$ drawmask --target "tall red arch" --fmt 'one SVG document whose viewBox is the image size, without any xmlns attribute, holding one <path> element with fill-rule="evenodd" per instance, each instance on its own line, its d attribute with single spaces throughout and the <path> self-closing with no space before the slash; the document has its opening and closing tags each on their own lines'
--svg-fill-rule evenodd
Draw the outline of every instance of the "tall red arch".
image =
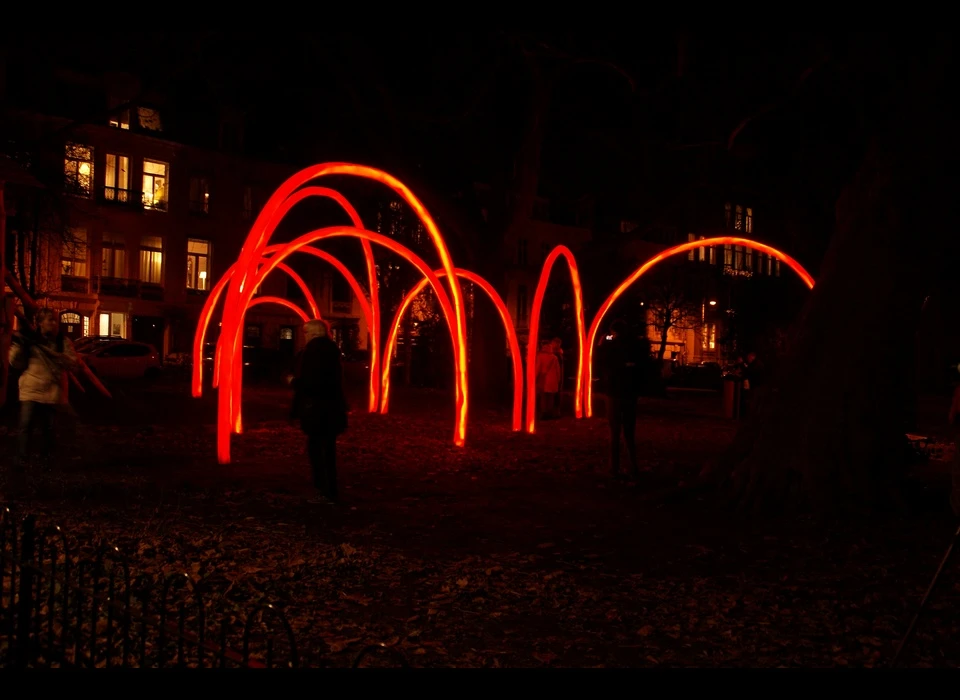
<svg viewBox="0 0 960 700">
<path fill-rule="evenodd" d="M 604 318 L 616 300 L 632 285 L 648 271 L 667 258 L 699 248 L 726 245 L 739 245 L 765 253 L 783 262 L 795 272 L 811 290 L 815 283 L 813 278 L 801 264 L 785 253 L 763 243 L 742 237 L 716 237 L 687 242 L 670 248 L 649 259 L 638 268 L 615 289 L 599 308 L 587 335 L 584 369 L 584 400 L 586 417 L 592 416 L 592 366 L 597 333 Z"/>
<path fill-rule="evenodd" d="M 257 264 L 269 239 L 289 208 L 288 202 L 312 187 L 297 193 L 297 189 L 311 180 L 328 175 L 349 175 L 377 181 L 391 188 L 416 212 L 439 254 L 442 266 L 447 273 L 456 327 L 456 370 L 457 420 L 454 443 L 461 447 L 465 442 L 468 402 L 467 367 L 466 349 L 466 332 L 463 299 L 459 284 L 453 272 L 453 264 L 445 242 L 436 224 L 424 206 L 402 182 L 382 171 L 371 167 L 345 163 L 325 163 L 304 169 L 292 176 L 275 191 L 258 216 L 243 246 L 238 264 L 239 275 L 234 275 L 228 285 L 224 312 L 223 331 L 232 340 L 228 348 L 229 359 L 234 360 L 240 341 L 241 327 L 240 316 L 246 307 L 244 287 L 258 275 Z M 234 391 L 219 392 L 218 403 L 220 412 L 239 418 L 239 408 L 231 405 Z M 221 365 L 228 386 L 234 387 L 233 376 L 237 369 L 235 360 Z"/>
<path fill-rule="evenodd" d="M 351 237 L 363 239 L 382 245 L 414 265 L 430 282 L 439 300 L 450 329 L 454 344 L 454 359 L 459 369 L 459 361 L 466 349 L 459 341 L 455 324 L 456 318 L 454 308 L 447 293 L 439 279 L 419 256 L 389 237 L 365 230 L 348 227 L 330 227 L 310 232 L 285 245 L 271 257 L 264 259 L 262 264 L 243 290 L 239 302 L 239 307 L 243 313 L 252 301 L 255 289 L 286 257 L 317 241 L 333 237 Z M 224 356 L 221 366 L 221 385 L 217 429 L 218 460 L 223 464 L 230 463 L 230 433 L 242 431 L 240 396 L 242 385 L 242 374 L 240 365 L 239 345 L 241 328 L 235 326 L 221 336 L 220 343 L 224 343 Z M 455 429 L 455 444 L 462 445 L 458 440 L 461 415 L 458 411 Z"/>
<path fill-rule="evenodd" d="M 575 400 L 575 413 L 577 418 L 582 417 L 582 405 L 585 351 L 585 330 L 582 289 L 574 254 L 565 246 L 557 246 L 548 255 L 543 266 L 534 298 L 530 324 L 527 354 L 526 383 L 527 383 L 526 420 L 527 432 L 535 433 L 536 401 L 536 357 L 538 349 L 538 339 L 541 307 L 554 263 L 562 255 L 567 262 L 573 288 L 579 347 Z"/>
<path fill-rule="evenodd" d="M 512 427 L 514 431 L 522 431 L 523 377 L 522 360 L 516 331 L 508 310 L 502 298 L 487 280 L 468 270 L 458 268 L 454 271 L 459 277 L 475 284 L 482 289 L 495 306 L 502 320 L 510 349 L 513 369 L 514 393 Z M 395 314 L 385 346 L 382 367 L 381 394 L 381 414 L 387 414 L 389 405 L 390 373 L 390 363 L 396 344 L 401 321 L 411 303 L 424 289 L 428 281 L 424 278 L 404 297 Z M 446 274 L 444 270 L 436 270 L 435 274 L 440 278 Z"/>
</svg>

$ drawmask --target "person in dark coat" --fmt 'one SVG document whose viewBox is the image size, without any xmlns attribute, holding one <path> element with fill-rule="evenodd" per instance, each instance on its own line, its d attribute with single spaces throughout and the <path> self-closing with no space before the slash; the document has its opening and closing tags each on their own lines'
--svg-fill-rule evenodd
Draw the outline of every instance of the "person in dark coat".
<svg viewBox="0 0 960 700">
<path fill-rule="evenodd" d="M 610 466 L 614 477 L 620 477 L 620 441 L 622 433 L 630 461 L 630 476 L 639 475 L 635 437 L 637 410 L 637 402 L 649 360 L 649 352 L 645 357 L 642 343 L 629 334 L 625 322 L 617 320 L 611 326 L 608 338 L 603 346 L 603 360 L 607 397 L 607 416 L 610 429 Z"/>
<path fill-rule="evenodd" d="M 347 403 L 343 385 L 340 349 L 331 338 L 328 324 L 321 320 L 310 320 L 303 328 L 307 344 L 297 357 L 292 382 L 294 393 L 292 418 L 299 419 L 301 428 L 307 437 L 307 449 L 312 470 L 313 483 L 319 494 L 311 503 L 338 503 L 336 464 L 336 440 L 347 428 Z"/>
</svg>

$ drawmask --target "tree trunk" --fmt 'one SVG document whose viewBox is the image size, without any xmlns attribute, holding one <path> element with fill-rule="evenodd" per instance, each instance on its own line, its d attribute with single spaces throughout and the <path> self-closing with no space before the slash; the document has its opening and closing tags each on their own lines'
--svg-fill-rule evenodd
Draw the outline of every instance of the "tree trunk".
<svg viewBox="0 0 960 700">
<path fill-rule="evenodd" d="M 817 283 L 804 310 L 795 340 L 770 389 L 760 396 L 754 417 L 741 429 L 724 465 L 730 471 L 737 501 L 744 507 L 780 509 L 787 505 L 823 510 L 850 505 L 871 506 L 890 496 L 906 461 L 906 408 L 910 400 L 907 364 L 913 361 L 916 332 L 930 276 L 937 274 L 938 262 L 947 253 L 937 235 L 944 223 L 936 216 L 955 195 L 946 180 L 947 140 L 954 138 L 946 128 L 936 138 L 936 115 L 904 95 L 900 105 L 905 118 L 893 120 L 873 139 L 858 173 L 836 207 L 836 229 Z"/>
<path fill-rule="evenodd" d="M 669 325 L 664 324 L 661 330 L 660 337 L 660 346 L 658 352 L 658 358 L 661 362 L 664 358 L 668 341 Z"/>
</svg>

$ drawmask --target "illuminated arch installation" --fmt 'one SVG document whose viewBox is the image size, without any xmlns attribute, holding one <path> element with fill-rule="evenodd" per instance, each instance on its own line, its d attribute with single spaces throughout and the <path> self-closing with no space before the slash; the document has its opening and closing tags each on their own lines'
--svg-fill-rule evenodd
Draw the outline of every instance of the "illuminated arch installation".
<svg viewBox="0 0 960 700">
<path fill-rule="evenodd" d="M 586 417 L 592 417 L 592 365 L 597 333 L 605 316 L 615 301 L 644 274 L 664 260 L 675 255 L 699 248 L 726 245 L 739 245 L 765 253 L 787 264 L 803 281 L 811 290 L 815 283 L 813 278 L 800 263 L 788 255 L 774 248 L 750 239 L 735 237 L 716 237 L 693 241 L 675 246 L 664 251 L 646 261 L 617 287 L 599 308 L 588 333 L 586 347 L 584 399 L 586 407 Z"/>
<path fill-rule="evenodd" d="M 280 267 L 303 290 L 312 315 L 319 318 L 319 309 L 305 282 L 282 261 L 296 251 L 312 255 L 331 263 L 347 280 L 358 299 L 370 332 L 371 368 L 368 411 L 388 412 L 390 358 L 396 343 L 399 322 L 415 296 L 430 283 L 445 316 L 453 343 L 456 397 L 455 445 L 465 444 L 468 398 L 465 310 L 459 277 L 477 284 L 492 299 L 504 323 L 513 360 L 514 382 L 513 429 L 521 430 L 522 366 L 516 332 L 503 301 L 487 281 L 467 270 L 456 269 L 438 227 L 421 202 L 397 179 L 375 168 L 345 163 L 328 163 L 307 168 L 292 176 L 274 193 L 256 219 L 237 260 L 212 289 L 202 310 L 194 341 L 193 396 L 200 397 L 203 383 L 203 343 L 216 306 L 223 296 L 224 308 L 214 367 L 214 386 L 218 386 L 217 453 L 222 465 L 230 462 L 230 434 L 241 432 L 242 346 L 243 317 L 250 307 L 271 302 L 290 308 L 306 321 L 309 314 L 289 301 L 275 297 L 254 297 L 255 291 L 272 271 Z M 556 247 L 545 260 L 534 299 L 527 355 L 526 390 L 526 431 L 535 431 L 535 370 L 541 307 L 553 266 L 559 256 L 565 257 L 573 286 L 579 345 L 575 399 L 576 417 L 592 416 L 592 362 L 598 328 L 615 301 L 641 276 L 668 257 L 702 247 L 738 245 L 761 251 L 787 264 L 812 289 L 814 278 L 793 258 L 765 244 L 739 237 L 719 237 L 685 243 L 664 251 L 644 263 L 615 290 L 601 306 L 588 331 L 585 330 L 581 283 L 573 253 L 563 246 Z M 417 214 L 440 256 L 441 268 L 435 271 L 405 246 L 388 237 L 363 229 L 360 217 L 343 195 L 329 188 L 303 185 L 326 175 L 351 175 L 381 182 L 402 198 Z M 379 322 L 380 314 L 373 243 L 386 247 L 418 268 L 424 278 L 404 299 L 392 323 L 388 341 L 380 354 Z M 338 201 L 354 225 L 317 229 L 286 244 L 267 245 L 277 226 L 294 205 L 314 195 Z M 340 260 L 310 244 L 334 236 L 360 239 L 367 269 L 368 293 Z M 450 294 L 439 279 L 446 275 Z"/>
<path fill-rule="evenodd" d="M 578 270 L 573 253 L 566 246 L 556 246 L 545 259 L 534 298 L 530 324 L 527 348 L 527 389 L 526 420 L 527 432 L 535 433 L 536 401 L 536 357 L 538 350 L 539 323 L 542 304 L 554 263 L 562 255 L 567 262 L 573 288 L 579 348 L 576 382 L 575 403 L 575 414 L 577 418 L 582 418 L 582 405 L 585 351 L 585 328 L 582 291 Z"/>
<path fill-rule="evenodd" d="M 485 279 L 470 271 L 457 268 L 454 274 L 479 286 L 494 304 L 501 318 L 510 348 L 514 379 L 514 396 L 512 426 L 513 431 L 522 431 L 523 377 L 522 359 L 516 331 L 508 310 L 503 300 L 493 287 Z M 389 398 L 391 359 L 395 349 L 400 326 L 403 317 L 412 302 L 426 287 L 428 281 L 425 277 L 406 295 L 399 306 L 392 322 L 384 352 L 382 367 L 381 398 L 381 414 L 388 413 Z M 446 274 L 444 270 L 438 270 L 434 273 L 440 278 Z"/>
</svg>

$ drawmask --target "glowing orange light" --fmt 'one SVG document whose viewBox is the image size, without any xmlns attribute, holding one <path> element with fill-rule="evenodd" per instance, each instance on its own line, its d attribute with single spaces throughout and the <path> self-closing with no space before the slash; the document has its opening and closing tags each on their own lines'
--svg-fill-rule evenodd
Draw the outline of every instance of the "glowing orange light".
<svg viewBox="0 0 960 700">
<path fill-rule="evenodd" d="M 272 304 L 279 305 L 291 310 L 298 315 L 305 323 L 310 320 L 310 316 L 302 309 L 291 301 L 278 297 L 266 296 L 264 297 L 258 297 L 251 302 L 247 310 L 261 304 Z"/>
<path fill-rule="evenodd" d="M 582 300 L 582 291 L 576 262 L 572 252 L 564 246 L 557 246 L 548 255 L 543 266 L 534 298 L 531 315 L 527 353 L 527 392 L 526 415 L 527 432 L 535 433 L 536 399 L 536 356 L 538 349 L 538 338 L 541 307 L 553 266 L 558 257 L 562 255 L 568 264 L 573 289 L 579 348 L 579 353 L 576 378 L 575 413 L 577 418 L 582 417 L 582 404 L 585 351 L 585 327 Z"/>
<path fill-rule="evenodd" d="M 240 342 L 240 317 L 244 310 L 243 297 L 252 291 L 246 286 L 258 275 L 257 264 L 269 239 L 287 211 L 299 200 L 310 194 L 301 194 L 315 188 L 306 188 L 298 192 L 297 188 L 311 180 L 326 175 L 351 175 L 378 181 L 388 186 L 404 199 L 418 215 L 435 246 L 448 277 L 456 326 L 455 360 L 457 371 L 457 419 L 454 438 L 455 444 L 463 445 L 465 440 L 468 400 L 465 314 L 460 286 L 453 272 L 453 265 L 447 248 L 438 228 L 424 206 L 402 182 L 381 171 L 370 167 L 344 163 L 329 163 L 306 168 L 290 178 L 277 189 L 258 216 L 242 249 L 237 265 L 238 272 L 228 283 L 223 322 L 224 336 L 232 341 L 224 346 L 228 355 L 224 357 L 220 367 L 221 383 L 231 387 L 230 391 L 221 391 L 218 397 L 220 415 L 239 416 L 239 408 L 231 405 L 237 394 L 234 376 L 239 369 L 236 358 Z M 222 439 L 217 441 L 221 462 L 229 461 L 229 447 Z"/>
<path fill-rule="evenodd" d="M 787 264 L 803 281 L 811 290 L 815 283 L 813 278 L 799 262 L 783 252 L 764 244 L 749 239 L 737 237 L 716 237 L 687 242 L 668 249 L 648 260 L 618 286 L 600 307 L 589 329 L 586 349 L 584 399 L 586 417 L 592 416 L 592 364 L 597 334 L 604 317 L 617 299 L 645 273 L 664 260 L 672 256 L 698 248 L 722 245 L 741 245 L 765 253 Z"/>
<path fill-rule="evenodd" d="M 404 258 L 416 267 L 427 277 L 434 289 L 446 317 L 454 342 L 454 359 L 458 369 L 460 356 L 466 352 L 465 346 L 460 344 L 455 324 L 455 311 L 448 295 L 439 279 L 420 257 L 391 238 L 368 231 L 349 227 L 331 227 L 311 232 L 285 245 L 272 256 L 263 260 L 263 264 L 250 279 L 250 286 L 244 289 L 239 300 L 240 308 L 245 309 L 252 299 L 256 287 L 288 256 L 319 240 L 332 237 L 356 237 L 380 244 Z M 218 457 L 222 464 L 229 463 L 230 448 L 229 439 L 231 430 L 238 432 L 241 425 L 240 396 L 242 385 L 242 374 L 240 364 L 239 349 L 242 327 L 242 323 L 226 330 L 229 334 L 221 336 L 220 342 L 224 344 L 224 356 L 221 368 L 222 375 L 218 417 Z M 462 404 L 458 402 L 457 429 L 463 417 Z"/>
<path fill-rule="evenodd" d="M 475 284 L 483 290 L 494 304 L 502 320 L 510 349 L 513 367 L 514 381 L 513 430 L 518 431 L 522 430 L 523 379 L 522 360 L 516 331 L 508 310 L 503 300 L 493 287 L 485 279 L 470 271 L 458 268 L 454 271 L 457 276 Z M 384 352 L 382 368 L 381 413 L 386 415 L 389 405 L 390 373 L 391 361 L 395 348 L 402 318 L 413 301 L 424 289 L 428 281 L 423 278 L 403 299 L 393 319 Z M 440 278 L 446 274 L 444 270 L 436 270 L 435 274 Z"/>
</svg>

